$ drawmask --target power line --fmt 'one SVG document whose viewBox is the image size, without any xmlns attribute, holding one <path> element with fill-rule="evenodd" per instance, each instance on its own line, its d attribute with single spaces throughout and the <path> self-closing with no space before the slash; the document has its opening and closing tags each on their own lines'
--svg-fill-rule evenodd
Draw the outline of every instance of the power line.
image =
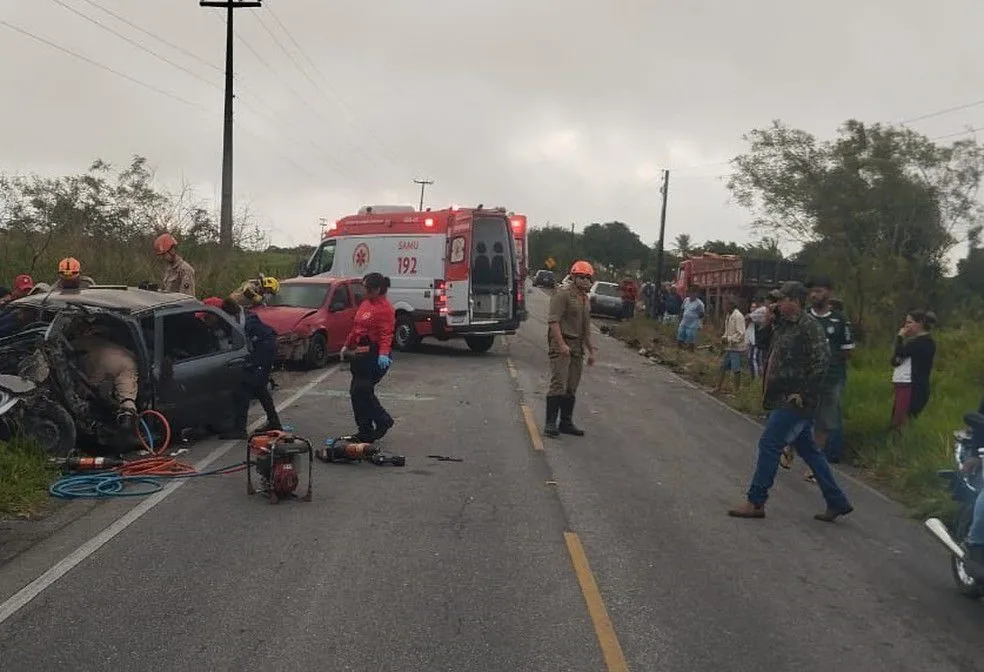
<svg viewBox="0 0 984 672">
<path fill-rule="evenodd" d="M 937 117 L 945 115 L 954 112 L 981 106 L 984 105 L 984 100 L 979 100 L 973 102 L 946 108 L 904 120 L 900 123 L 904 124 L 911 123 Z"/>
<path fill-rule="evenodd" d="M 28 31 L 4 20 L 0 19 L 0 24 L 31 39 L 35 40 L 110 73 L 169 98 L 193 107 L 207 111 L 207 108 L 164 90 L 98 62 L 90 58 L 66 48 L 51 41 Z"/>
<path fill-rule="evenodd" d="M 169 41 L 150 31 L 143 28 L 117 13 L 100 5 L 93 0 L 82 0 L 86 3 L 115 18 L 125 24 L 154 39 L 178 51 L 188 57 L 215 70 L 217 72 L 222 73 L 222 69 L 213 63 L 182 47 Z"/>
<path fill-rule="evenodd" d="M 219 88 L 217 85 L 202 77 L 193 71 L 183 66 L 172 61 L 166 57 L 151 49 L 142 45 L 119 32 L 92 18 L 73 7 L 60 0 L 51 0 L 55 3 L 119 38 L 166 63 L 186 73 L 200 81 L 214 88 Z"/>
<path fill-rule="evenodd" d="M 330 83 L 327 78 L 302 47 L 271 7 L 269 13 L 311 68 L 321 80 L 339 106 L 341 112 L 349 117 L 349 122 L 354 128 L 356 120 L 353 116 L 349 116 L 345 100 L 340 94 Z M 384 156 L 389 163 L 399 170 L 402 169 L 389 153 L 377 136 L 370 129 L 362 127 L 366 134 L 381 149 Z M 329 97 L 316 85 L 324 97 Z"/>
<path fill-rule="evenodd" d="M 324 96 L 325 94 L 307 72 L 298 62 L 268 25 L 266 23 L 258 12 L 253 12 L 258 22 L 265 32 L 269 35 L 276 45 L 287 57 L 290 61 L 315 89 Z M 375 162 L 376 158 L 356 141 L 353 140 L 353 145 L 364 154 L 370 157 Z M 304 103 L 316 113 L 321 114 L 322 112 L 313 107 L 305 98 Z M 399 170 L 400 167 L 393 165 Z"/>
</svg>

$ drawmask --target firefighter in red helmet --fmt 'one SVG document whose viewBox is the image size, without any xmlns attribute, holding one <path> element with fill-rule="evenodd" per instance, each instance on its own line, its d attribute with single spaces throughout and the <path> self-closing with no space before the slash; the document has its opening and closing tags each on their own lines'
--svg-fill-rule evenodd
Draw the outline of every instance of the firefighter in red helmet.
<svg viewBox="0 0 984 672">
<path fill-rule="evenodd" d="M 592 342 L 590 316 L 587 294 L 593 282 L 594 270 L 587 261 L 575 261 L 570 270 L 571 283 L 557 288 L 550 301 L 548 320 L 548 353 L 550 364 L 551 378 L 546 400 L 546 420 L 544 435 L 555 437 L 562 433 L 575 436 L 583 436 L 585 432 L 573 423 L 573 413 L 585 355 L 589 366 L 594 364 L 596 350 Z"/>
<path fill-rule="evenodd" d="M 178 254 L 176 249 L 178 244 L 174 236 L 169 233 L 165 233 L 158 236 L 154 242 L 154 253 L 166 262 L 166 266 L 160 287 L 161 291 L 179 293 L 195 296 L 195 273 L 193 267 Z"/>
</svg>

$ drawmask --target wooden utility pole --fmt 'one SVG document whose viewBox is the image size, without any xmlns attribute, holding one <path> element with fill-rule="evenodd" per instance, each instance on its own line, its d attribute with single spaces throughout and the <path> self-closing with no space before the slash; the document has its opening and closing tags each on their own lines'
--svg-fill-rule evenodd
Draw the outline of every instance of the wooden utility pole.
<svg viewBox="0 0 984 672">
<path fill-rule="evenodd" d="M 434 184 L 434 180 L 422 180 L 414 179 L 413 183 L 420 185 L 420 193 L 419 210 L 423 211 L 424 194 L 426 186 Z"/>
<path fill-rule="evenodd" d="M 247 1 L 243 0 L 200 0 L 200 7 L 225 8 L 227 12 L 225 70 L 223 148 L 221 209 L 220 220 L 220 245 L 223 249 L 231 250 L 233 245 L 233 101 L 233 42 L 234 38 L 233 21 L 233 9 L 261 7 L 262 0 Z"/>
<path fill-rule="evenodd" d="M 657 248 L 656 281 L 659 285 L 663 280 L 662 270 L 663 271 L 664 246 L 665 242 L 665 228 L 669 178 L 669 170 L 663 170 L 663 183 L 661 188 L 662 200 L 660 222 L 660 230 Z"/>
</svg>

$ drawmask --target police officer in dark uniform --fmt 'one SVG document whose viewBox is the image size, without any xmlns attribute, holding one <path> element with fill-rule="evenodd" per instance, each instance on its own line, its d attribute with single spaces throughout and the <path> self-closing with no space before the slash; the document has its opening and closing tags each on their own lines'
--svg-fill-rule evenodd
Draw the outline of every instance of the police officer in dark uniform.
<svg viewBox="0 0 984 672">
<path fill-rule="evenodd" d="M 589 366 L 594 364 L 595 349 L 591 337 L 590 310 L 587 299 L 587 293 L 593 283 L 593 267 L 587 261 L 575 261 L 570 270 L 571 282 L 558 288 L 551 298 L 548 319 L 548 355 L 550 363 L 551 378 L 546 403 L 546 420 L 544 435 L 555 437 L 562 433 L 577 436 L 584 436 L 584 431 L 575 425 L 572 418 L 577 392 L 583 369 L 583 361 L 586 353 Z M 560 416 L 559 426 L 557 422 L 558 412 Z"/>
<path fill-rule="evenodd" d="M 238 321 L 243 310 L 243 328 L 251 349 L 250 362 L 245 371 L 245 377 L 241 388 L 237 394 L 233 431 L 222 435 L 222 439 L 242 439 L 247 437 L 247 419 L 250 400 L 256 398 L 260 403 L 267 416 L 267 423 L 259 431 L 281 430 L 282 425 L 269 388 L 269 379 L 276 355 L 277 335 L 274 329 L 264 323 L 251 310 L 245 309 L 233 300 L 228 298 L 223 301 L 222 310 Z"/>
</svg>

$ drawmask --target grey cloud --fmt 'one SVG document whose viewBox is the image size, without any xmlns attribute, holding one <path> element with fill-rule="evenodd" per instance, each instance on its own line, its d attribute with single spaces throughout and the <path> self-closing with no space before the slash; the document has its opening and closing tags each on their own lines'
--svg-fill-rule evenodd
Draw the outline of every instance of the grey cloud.
<svg viewBox="0 0 984 672">
<path fill-rule="evenodd" d="M 658 233 L 658 169 L 672 168 L 668 236 L 687 231 L 695 238 L 745 238 L 748 215 L 732 204 L 718 176 L 728 169 L 722 162 L 742 149 L 741 133 L 779 117 L 823 136 L 849 116 L 890 122 L 982 97 L 978 31 L 984 8 L 971 0 L 815 3 L 762 0 L 739 3 L 705 0 L 683 2 L 502 0 L 386 2 L 267 0 L 265 9 L 237 12 L 237 30 L 261 58 L 237 41 L 236 190 L 282 243 L 312 241 L 319 216 L 338 217 L 369 201 L 417 202 L 413 176 L 433 177 L 429 204 L 493 202 L 529 213 L 535 223 L 622 219 L 652 242 Z M 63 1 L 213 82 L 211 87 L 108 34 L 48 0 L 4 4 L 0 17 L 195 104 L 190 106 L 159 95 L 0 27 L 0 78 L 7 94 L 0 116 L 0 169 L 66 172 L 84 169 L 97 155 L 119 163 L 135 152 L 148 156 L 168 183 L 189 180 L 206 196 L 215 198 L 221 160 L 221 68 L 224 27 L 220 11 L 200 9 L 197 2 L 137 3 L 130 0 L 92 0 L 210 61 L 209 68 L 109 18 L 84 0 Z M 984 124 L 984 106 L 918 123 L 915 127 L 932 135 L 957 131 L 965 124 Z M 296 39 L 319 68 L 313 76 L 323 94 L 301 75 L 259 23 L 257 14 L 304 67 L 289 37 Z"/>
</svg>

